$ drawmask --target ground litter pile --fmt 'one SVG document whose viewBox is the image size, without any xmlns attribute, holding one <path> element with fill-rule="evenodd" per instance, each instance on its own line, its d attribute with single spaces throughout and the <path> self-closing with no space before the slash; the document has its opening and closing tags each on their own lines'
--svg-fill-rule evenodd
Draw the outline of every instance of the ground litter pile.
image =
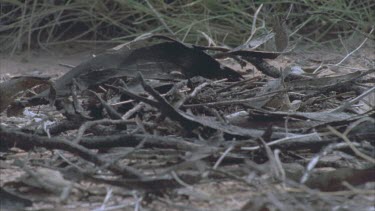
<svg viewBox="0 0 375 211">
<path fill-rule="evenodd" d="M 92 209 L 99 206 L 101 210 L 120 208 L 145 209 L 178 209 L 295 210 L 325 210 L 336 206 L 340 209 L 355 210 L 365 210 L 373 206 L 375 124 L 374 95 L 375 69 L 351 72 L 346 74 L 319 75 L 327 66 L 318 66 L 312 70 L 298 66 L 274 67 L 271 61 L 289 52 L 257 51 L 245 45 L 238 48 L 203 46 L 184 43 L 170 37 L 155 35 L 136 40 L 107 51 L 80 64 L 55 80 L 44 76 L 20 76 L 0 83 L 2 120 L 0 128 L 0 146 L 4 172 L 13 171 L 1 184 L 2 204 L 21 207 L 29 206 L 40 207 L 60 206 L 66 208 Z M 15 171 L 21 177 L 9 178 Z"/>
</svg>

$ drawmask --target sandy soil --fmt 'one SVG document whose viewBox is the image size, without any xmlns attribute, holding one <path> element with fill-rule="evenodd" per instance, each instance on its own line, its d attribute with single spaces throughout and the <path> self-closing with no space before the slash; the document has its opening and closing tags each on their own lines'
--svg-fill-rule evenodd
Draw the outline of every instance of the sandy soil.
<svg viewBox="0 0 375 211">
<path fill-rule="evenodd" d="M 87 47 L 83 46 L 69 46 L 57 47 L 46 50 L 44 49 L 34 49 L 29 52 L 26 51 L 12 55 L 0 53 L 0 73 L 1 77 L 9 77 L 21 75 L 47 75 L 55 77 L 63 74 L 71 69 L 65 65 L 70 65 L 75 66 L 88 59 L 94 54 L 100 53 L 104 48 L 91 48 Z"/>
</svg>

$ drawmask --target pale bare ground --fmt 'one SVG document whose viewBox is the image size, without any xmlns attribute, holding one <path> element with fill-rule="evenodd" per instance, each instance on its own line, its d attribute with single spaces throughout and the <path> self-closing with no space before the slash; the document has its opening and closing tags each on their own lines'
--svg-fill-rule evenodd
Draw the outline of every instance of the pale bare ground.
<svg viewBox="0 0 375 211">
<path fill-rule="evenodd" d="M 0 53 L 0 74 L 2 78 L 6 77 L 10 77 L 24 75 L 47 75 L 53 77 L 57 77 L 62 75 L 71 69 L 65 65 L 75 66 L 91 58 L 95 54 L 99 53 L 106 48 L 105 47 L 97 48 L 93 48 L 86 45 L 81 45 L 71 45 L 51 47 L 47 49 L 33 49 L 29 51 L 17 52 L 12 55 L 9 53 Z"/>
</svg>

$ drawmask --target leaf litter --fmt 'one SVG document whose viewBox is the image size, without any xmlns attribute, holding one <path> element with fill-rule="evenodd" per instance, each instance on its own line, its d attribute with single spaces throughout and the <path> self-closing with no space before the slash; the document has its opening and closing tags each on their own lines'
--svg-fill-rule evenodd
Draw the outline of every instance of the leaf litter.
<svg viewBox="0 0 375 211">
<path fill-rule="evenodd" d="M 41 202 L 82 207 L 85 202 L 91 207 L 102 206 L 103 210 L 119 207 L 150 207 L 164 209 L 223 209 L 221 192 L 233 195 L 233 201 L 226 204 L 226 209 L 255 210 L 313 210 L 339 206 L 360 210 L 373 205 L 374 163 L 375 112 L 372 101 L 375 68 L 341 75 L 321 76 L 309 74 L 292 66 L 280 69 L 272 65 L 269 60 L 275 59 L 284 53 L 251 50 L 245 45 L 235 49 L 201 46 L 186 44 L 165 36 L 151 36 L 112 49 L 73 68 L 67 73 L 54 81 L 44 77 L 25 76 L 0 83 L 1 95 L 2 123 L 0 129 L 2 158 L 25 173 L 20 179 L 3 183 L 1 189 L 17 193 L 21 198 L 9 197 L 7 203 L 30 205 L 24 198 L 32 199 L 34 206 Z M 10 120 L 13 114 L 25 119 L 36 117 L 25 112 L 37 107 L 42 108 L 40 112 L 41 118 L 31 124 L 20 126 Z M 226 63 L 230 58 L 244 67 L 254 66 L 260 73 L 256 75 L 234 69 Z M 41 192 L 53 194 L 44 198 L 33 197 Z M 357 204 L 346 200 L 351 196 L 358 198 Z M 98 197 L 107 201 L 98 203 Z M 81 199 L 81 205 L 73 202 Z M 238 190 L 230 194 L 231 188 Z M 281 52 L 286 46 L 279 46 Z"/>
</svg>

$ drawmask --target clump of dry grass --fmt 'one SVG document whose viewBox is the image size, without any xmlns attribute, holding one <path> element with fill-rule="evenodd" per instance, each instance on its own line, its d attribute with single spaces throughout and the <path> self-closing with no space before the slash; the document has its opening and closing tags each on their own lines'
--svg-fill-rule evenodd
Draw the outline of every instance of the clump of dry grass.
<svg viewBox="0 0 375 211">
<path fill-rule="evenodd" d="M 17 50 L 28 49 L 35 46 L 42 47 L 69 42 L 80 41 L 123 42 L 124 39 L 130 39 L 145 33 L 155 33 L 172 35 L 184 41 L 193 42 L 205 41 L 205 36 L 219 42 L 234 46 L 242 43 L 249 38 L 255 11 L 263 4 L 257 19 L 258 34 L 270 33 L 273 16 L 288 17 L 287 25 L 290 30 L 290 35 L 296 38 L 303 38 L 310 41 L 319 41 L 336 38 L 337 34 L 349 36 L 356 31 L 368 32 L 375 20 L 373 12 L 375 8 L 375 4 L 372 0 L 352 1 L 347 0 L 333 1 L 290 1 L 286 3 L 282 1 L 273 1 L 265 0 L 254 2 L 235 0 L 222 2 L 222 1 L 175 0 L 170 1 L 152 0 L 139 1 L 135 0 L 118 1 L 114 0 L 99 1 L 85 0 L 80 1 L 74 0 L 37 0 L 33 1 L 21 0 L 5 0 L 0 5 L 0 40 L 1 50 L 9 50 L 13 52 Z"/>
</svg>

